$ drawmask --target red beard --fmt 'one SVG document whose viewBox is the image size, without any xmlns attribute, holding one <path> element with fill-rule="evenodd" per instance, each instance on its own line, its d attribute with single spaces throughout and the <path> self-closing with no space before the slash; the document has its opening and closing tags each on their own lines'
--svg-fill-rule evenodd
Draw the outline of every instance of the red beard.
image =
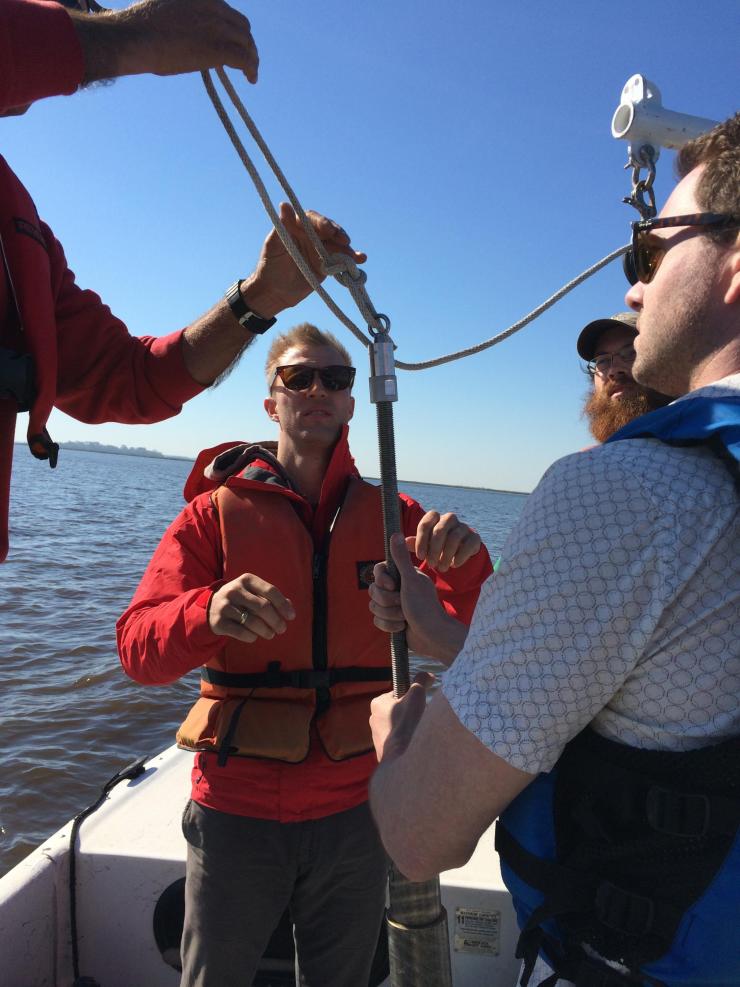
<svg viewBox="0 0 740 987">
<path fill-rule="evenodd" d="M 591 433 L 598 442 L 602 443 L 623 426 L 640 416 L 668 404 L 672 399 L 654 391 L 631 384 L 618 400 L 613 400 L 610 395 L 617 385 L 611 385 L 597 392 L 592 390 L 584 407 L 584 413 L 588 419 Z"/>
</svg>

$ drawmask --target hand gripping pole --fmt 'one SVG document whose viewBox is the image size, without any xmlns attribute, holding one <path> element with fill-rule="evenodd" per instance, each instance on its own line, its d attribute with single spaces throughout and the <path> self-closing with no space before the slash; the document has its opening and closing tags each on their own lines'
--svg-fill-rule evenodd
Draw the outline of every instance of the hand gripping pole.
<svg viewBox="0 0 740 987">
<path fill-rule="evenodd" d="M 446 910 L 442 907 L 439 878 L 424 882 L 409 882 L 392 864 L 389 877 L 390 907 L 387 914 L 387 926 L 392 987 L 451 987 L 452 982 Z M 396 469 L 392 403 L 397 400 L 397 385 L 389 320 L 386 316 L 377 315 L 381 329 L 369 328 L 373 339 L 369 349 L 371 366 L 370 399 L 376 405 L 386 558 L 390 574 L 398 581 L 399 575 L 390 553 L 390 537 L 401 530 Z M 399 698 L 411 687 L 406 635 L 403 631 L 391 634 L 391 655 L 394 693 Z"/>
</svg>

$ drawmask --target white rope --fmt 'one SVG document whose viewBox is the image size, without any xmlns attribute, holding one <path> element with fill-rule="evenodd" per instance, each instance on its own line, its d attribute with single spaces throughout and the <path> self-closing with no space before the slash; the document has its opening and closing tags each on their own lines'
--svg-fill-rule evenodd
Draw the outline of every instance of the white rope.
<svg viewBox="0 0 740 987">
<path fill-rule="evenodd" d="M 328 254 L 296 195 L 222 67 L 215 71 L 231 101 L 284 191 L 319 258 L 324 271 L 348 289 L 364 321 L 372 330 L 385 331 L 385 327 L 365 288 L 367 275 L 345 254 Z M 237 153 L 250 176 L 265 209 L 286 250 L 308 283 L 335 316 L 364 346 L 369 347 L 372 341 L 337 304 L 323 287 L 281 221 L 258 171 L 241 141 L 215 88 L 208 70 L 201 73 L 207 93 Z M 411 363 L 395 360 L 395 367 L 409 371 L 424 370 L 470 356 L 496 345 L 522 329 L 583 282 L 630 249 L 629 243 L 613 251 L 569 282 L 521 319 L 496 335 L 476 345 L 426 361 Z"/>
</svg>

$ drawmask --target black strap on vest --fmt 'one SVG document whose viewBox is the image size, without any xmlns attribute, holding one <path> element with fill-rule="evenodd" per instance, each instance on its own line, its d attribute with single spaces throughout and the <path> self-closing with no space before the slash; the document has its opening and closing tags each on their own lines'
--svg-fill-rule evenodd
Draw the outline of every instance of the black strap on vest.
<svg viewBox="0 0 740 987">
<path fill-rule="evenodd" d="M 282 671 L 280 662 L 269 662 L 265 672 L 253 673 L 230 673 L 205 666 L 201 668 L 201 678 L 212 685 L 238 689 L 270 688 L 277 689 L 288 687 L 306 689 L 328 689 L 337 684 L 349 682 L 389 682 L 392 677 L 392 669 L 384 667 L 375 668 L 356 666 L 321 669 L 311 668 L 288 671 Z"/>
<path fill-rule="evenodd" d="M 714 746 L 685 752 L 642 750 L 611 741 L 587 728 L 567 746 L 557 765 L 551 811 L 554 815 L 556 859 L 544 859 L 527 850 L 499 819 L 496 829 L 496 848 L 503 862 L 526 884 L 542 893 L 543 903 L 534 909 L 520 936 L 516 954 L 525 961 L 521 984 L 527 985 L 539 953 L 544 956 L 560 978 L 570 980 L 580 987 L 625 987 L 629 984 L 660 986 L 660 982 L 641 972 L 646 964 L 664 955 L 670 948 L 685 912 L 698 900 L 721 867 L 740 826 L 740 738 L 735 737 Z M 619 962 L 623 970 L 616 970 L 597 957 Z M 558 939 L 550 931 L 553 919 L 558 929 Z"/>
</svg>

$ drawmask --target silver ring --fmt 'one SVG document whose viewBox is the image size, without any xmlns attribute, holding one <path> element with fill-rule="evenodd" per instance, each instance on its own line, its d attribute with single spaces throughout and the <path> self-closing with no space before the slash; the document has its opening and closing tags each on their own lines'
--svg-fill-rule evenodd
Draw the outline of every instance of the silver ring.
<svg viewBox="0 0 740 987">
<path fill-rule="evenodd" d="M 250 611 L 246 609 L 241 610 L 241 615 L 239 619 L 239 623 L 243 626 L 245 626 L 248 620 L 251 615 Z"/>
</svg>

